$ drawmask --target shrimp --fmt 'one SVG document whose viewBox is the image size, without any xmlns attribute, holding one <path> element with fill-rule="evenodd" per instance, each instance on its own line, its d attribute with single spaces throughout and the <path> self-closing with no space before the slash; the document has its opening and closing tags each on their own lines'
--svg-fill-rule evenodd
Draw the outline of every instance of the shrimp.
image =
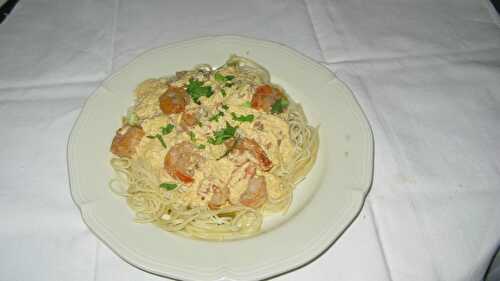
<svg viewBox="0 0 500 281">
<path fill-rule="evenodd" d="M 136 148 L 145 134 L 142 127 L 131 126 L 129 125 L 125 125 L 116 131 L 116 135 L 113 139 L 110 151 L 114 154 L 120 157 L 130 157 L 136 152 Z"/>
<path fill-rule="evenodd" d="M 186 106 L 189 102 L 189 98 L 185 90 L 179 87 L 169 86 L 165 93 L 159 97 L 160 109 L 167 115 L 183 112 Z"/>
<path fill-rule="evenodd" d="M 237 143 L 227 143 L 226 145 L 236 151 L 242 152 L 247 151 L 256 159 L 258 163 L 260 168 L 264 171 L 268 171 L 272 168 L 273 164 L 266 154 L 264 150 L 255 140 L 248 138 L 240 138 L 234 141 Z"/>
<path fill-rule="evenodd" d="M 245 168 L 244 172 L 245 170 L 245 177 L 247 177 L 251 178 L 255 176 L 256 172 L 256 167 L 252 164 L 250 164 Z"/>
<path fill-rule="evenodd" d="M 249 179 L 247 189 L 240 195 L 240 203 L 245 206 L 253 208 L 258 208 L 266 202 L 267 198 L 267 187 L 266 182 L 264 176 L 256 176 L 258 177 L 253 177 Z"/>
<path fill-rule="evenodd" d="M 195 169 L 198 167 L 198 163 L 203 160 L 203 157 L 197 153 L 193 144 L 187 141 L 184 141 L 173 146 L 167 153 L 164 159 L 164 168 L 170 176 L 179 180 L 185 183 L 191 183 L 195 180 L 193 178 Z"/>
<path fill-rule="evenodd" d="M 181 116 L 181 120 L 180 123 L 181 127 L 185 130 L 187 130 L 192 127 L 198 124 L 199 120 L 196 113 L 193 113 L 183 112 Z"/>
<path fill-rule="evenodd" d="M 256 89 L 251 101 L 251 107 L 255 109 L 267 112 L 271 112 L 272 106 L 274 103 L 280 99 L 287 99 L 281 90 L 268 84 L 264 84 L 256 88 Z"/>
<path fill-rule="evenodd" d="M 219 187 L 216 185 L 212 185 L 212 191 L 213 193 L 211 198 L 209 202 L 208 203 L 208 207 L 213 210 L 217 209 L 226 203 L 229 199 L 229 194 L 230 192 L 228 187 L 227 186 Z"/>
<path fill-rule="evenodd" d="M 256 168 L 257 168 L 255 164 L 247 160 L 246 160 L 245 164 L 243 164 L 240 166 L 235 168 L 232 172 L 229 180 L 227 184 L 229 186 L 234 186 L 240 182 L 240 181 L 254 177 L 256 173 Z"/>
</svg>

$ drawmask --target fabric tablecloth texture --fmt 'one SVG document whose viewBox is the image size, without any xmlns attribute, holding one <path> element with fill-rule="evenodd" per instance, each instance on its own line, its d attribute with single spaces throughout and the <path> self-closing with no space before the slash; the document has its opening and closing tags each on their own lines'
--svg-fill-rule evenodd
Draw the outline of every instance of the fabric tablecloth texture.
<svg viewBox="0 0 500 281">
<path fill-rule="evenodd" d="M 283 43 L 325 64 L 352 89 L 365 112 L 373 129 L 375 144 L 374 182 L 362 212 L 352 225 L 330 249 L 314 262 L 295 271 L 279 276 L 274 280 L 390 280 L 399 281 L 448 280 L 452 281 L 481 280 L 500 242 L 500 18 L 487 0 L 378 0 L 206 1 L 58 0 L 48 1 L 22 0 L 0 27 L 0 122 L 2 129 L 0 146 L 0 280 L 165 280 L 127 264 L 112 252 L 88 230 L 70 196 L 66 164 L 66 145 L 70 131 L 85 100 L 107 76 L 145 50 L 180 40 L 209 35 L 236 34 Z"/>
</svg>

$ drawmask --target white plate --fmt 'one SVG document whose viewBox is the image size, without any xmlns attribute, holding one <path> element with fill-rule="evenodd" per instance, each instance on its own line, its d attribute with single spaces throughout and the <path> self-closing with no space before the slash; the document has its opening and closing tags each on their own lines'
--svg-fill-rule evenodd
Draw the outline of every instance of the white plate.
<svg viewBox="0 0 500 281">
<path fill-rule="evenodd" d="M 162 47 L 146 52 L 106 80 L 87 101 L 71 133 L 68 148 L 68 163 L 72 196 L 82 212 L 83 219 L 92 231 L 118 255 L 131 264 L 152 273 L 184 280 L 256 280 L 277 275 L 301 266 L 318 256 L 334 242 L 355 218 L 361 208 L 371 183 L 373 166 L 373 142 L 371 130 L 360 108 L 349 89 L 343 84 L 325 67 L 289 48 L 276 43 L 234 36 L 220 36 L 195 39 Z M 250 57 L 267 68 L 271 73 L 272 81 L 283 86 L 293 99 L 301 103 L 311 123 L 320 126 L 320 144 L 317 161 L 307 178 L 296 187 L 292 207 L 287 214 L 266 220 L 262 234 L 248 239 L 225 242 L 212 242 L 189 239 L 166 232 L 150 224 L 138 224 L 133 222 L 133 216 L 124 199 L 116 196 L 108 188 L 108 181 L 114 176 L 109 163 L 109 147 L 115 131 L 120 125 L 120 118 L 132 102 L 132 92 L 138 83 L 148 78 L 170 75 L 179 70 L 188 69 L 199 63 L 208 63 L 218 67 L 233 53 Z"/>
</svg>

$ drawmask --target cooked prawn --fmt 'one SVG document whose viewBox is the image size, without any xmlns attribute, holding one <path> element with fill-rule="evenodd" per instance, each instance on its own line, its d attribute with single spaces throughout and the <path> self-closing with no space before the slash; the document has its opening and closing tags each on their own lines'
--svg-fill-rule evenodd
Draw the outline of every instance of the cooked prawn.
<svg viewBox="0 0 500 281">
<path fill-rule="evenodd" d="M 249 179 L 247 189 L 240 195 L 240 203 L 248 207 L 254 208 L 258 208 L 266 202 L 267 198 L 267 187 L 266 182 L 264 176 L 256 176 L 258 177 L 253 177 Z"/>
<path fill-rule="evenodd" d="M 270 112 L 273 104 L 277 101 L 282 98 L 287 99 L 281 90 L 268 84 L 264 84 L 256 88 L 256 90 L 252 98 L 251 103 L 251 107 L 258 110 L 261 110 L 266 112 Z"/>
<path fill-rule="evenodd" d="M 246 179 L 249 179 L 255 176 L 256 172 L 256 165 L 250 161 L 246 160 L 245 164 L 240 165 L 242 166 L 237 166 L 232 172 L 229 180 L 227 184 L 229 186 L 234 186 L 240 182 Z"/>
<path fill-rule="evenodd" d="M 196 113 L 183 112 L 181 116 L 180 124 L 183 129 L 186 130 L 198 124 L 199 120 Z"/>
<path fill-rule="evenodd" d="M 189 102 L 189 97 L 184 89 L 179 87 L 169 86 L 165 93 L 159 97 L 160 108 L 162 112 L 168 115 L 176 113 L 184 112 L 186 106 Z"/>
<path fill-rule="evenodd" d="M 229 194 L 230 192 L 228 187 L 227 186 L 219 187 L 215 185 L 212 185 L 212 191 L 213 193 L 211 198 L 209 202 L 208 203 L 208 207 L 213 210 L 220 208 L 223 205 L 229 200 Z"/>
<path fill-rule="evenodd" d="M 197 153 L 195 148 L 193 144 L 186 141 L 184 141 L 173 146 L 167 153 L 164 160 L 164 168 L 169 175 L 185 183 L 191 183 L 195 180 L 193 178 L 196 167 L 197 169 L 198 163 L 204 158 L 199 154 Z"/>
<path fill-rule="evenodd" d="M 112 142 L 111 149 L 110 149 L 112 153 L 120 157 L 131 157 L 136 151 L 136 147 L 144 136 L 145 134 L 141 127 L 132 126 L 128 125 L 125 125 L 116 131 L 116 134 Z"/>
<path fill-rule="evenodd" d="M 249 152 L 258 162 L 260 168 L 264 171 L 268 171 L 272 168 L 273 164 L 262 147 L 254 140 L 249 138 L 240 138 L 234 141 L 237 142 L 233 144 L 229 143 L 226 145 L 233 148 L 233 151 L 238 151 L 241 153 L 245 151 Z"/>
</svg>

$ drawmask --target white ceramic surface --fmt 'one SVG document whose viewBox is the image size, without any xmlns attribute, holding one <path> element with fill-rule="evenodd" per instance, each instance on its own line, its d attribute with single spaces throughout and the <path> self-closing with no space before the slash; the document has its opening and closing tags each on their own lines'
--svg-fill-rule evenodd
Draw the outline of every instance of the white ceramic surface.
<svg viewBox="0 0 500 281">
<path fill-rule="evenodd" d="M 357 216 L 371 184 L 373 167 L 373 140 L 370 127 L 350 90 L 325 67 L 287 47 L 276 43 L 234 36 L 203 37 L 151 50 L 141 55 L 106 80 L 87 101 L 72 131 L 68 146 L 68 165 L 72 195 L 90 229 L 118 255 L 131 264 L 149 272 L 183 280 L 258 280 L 291 270 L 311 261 L 331 245 Z M 147 78 L 171 75 L 176 71 L 191 68 L 198 63 L 208 63 L 218 67 L 233 53 L 249 57 L 265 66 L 272 74 L 272 81 L 283 86 L 292 97 L 303 105 L 310 122 L 314 125 L 320 125 L 320 145 L 317 162 L 305 180 L 297 186 L 290 211 L 285 215 L 266 219 L 262 233 L 254 237 L 237 241 L 213 242 L 188 239 L 161 230 L 152 225 L 133 223 L 133 216 L 124 199 L 116 196 L 108 188 L 108 181 L 114 176 L 109 163 L 109 146 L 121 117 L 132 102 L 132 92 L 137 84 Z"/>
</svg>

